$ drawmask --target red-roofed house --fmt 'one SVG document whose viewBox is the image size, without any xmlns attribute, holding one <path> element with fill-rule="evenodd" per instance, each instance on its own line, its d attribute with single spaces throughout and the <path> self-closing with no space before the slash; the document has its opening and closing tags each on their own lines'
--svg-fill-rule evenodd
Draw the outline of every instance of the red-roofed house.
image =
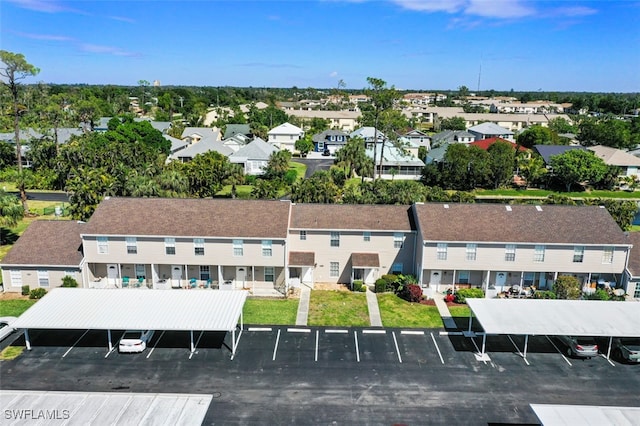
<svg viewBox="0 0 640 426">
<path fill-rule="evenodd" d="M 528 151 L 524 146 L 519 146 L 515 143 L 511 141 L 497 137 L 493 137 L 495 138 L 490 138 L 476 141 L 469 144 L 469 146 L 476 146 L 484 150 L 488 150 L 490 146 L 499 141 L 509 143 L 515 150 L 516 148 L 520 151 Z"/>
</svg>

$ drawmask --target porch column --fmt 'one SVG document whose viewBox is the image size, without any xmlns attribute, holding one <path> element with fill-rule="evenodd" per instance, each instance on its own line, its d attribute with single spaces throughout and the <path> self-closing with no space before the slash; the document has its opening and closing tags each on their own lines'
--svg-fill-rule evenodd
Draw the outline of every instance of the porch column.
<svg viewBox="0 0 640 426">
<path fill-rule="evenodd" d="M 184 265 L 185 275 L 185 279 L 187 287 L 187 288 L 191 288 L 190 281 L 189 283 L 188 270 L 188 265 L 186 264 Z"/>
<path fill-rule="evenodd" d="M 255 267 L 253 264 L 251 269 L 252 275 L 252 293 L 255 294 Z"/>
<path fill-rule="evenodd" d="M 222 265 L 218 265 L 218 284 L 220 289 L 220 285 L 224 280 L 222 274 Z"/>
<path fill-rule="evenodd" d="M 158 277 L 157 272 L 155 268 L 155 264 L 152 263 L 151 266 L 151 274 L 153 289 L 156 289 L 156 282 L 158 281 Z"/>
<path fill-rule="evenodd" d="M 452 284 L 452 285 L 455 290 L 456 278 L 456 269 L 453 269 Z"/>
<path fill-rule="evenodd" d="M 490 277 L 491 271 L 489 270 L 487 270 L 487 276 L 485 286 L 486 284 L 485 290 L 485 294 L 486 294 L 489 288 L 490 282 Z"/>
<path fill-rule="evenodd" d="M 521 289 L 523 289 L 523 279 L 524 271 L 521 271 L 520 279 L 520 283 L 519 284 Z"/>
<path fill-rule="evenodd" d="M 558 274 L 557 270 L 555 273 L 554 271 L 554 282 L 557 281 Z"/>
<path fill-rule="evenodd" d="M 117 263 L 118 267 L 118 279 L 120 280 L 120 284 L 122 284 L 122 279 L 121 264 L 119 263 Z M 117 285 L 118 283 L 116 282 L 115 284 Z M 108 278 L 107 276 L 107 280 L 108 282 Z M 108 273 L 107 274 L 108 276 Z"/>
</svg>

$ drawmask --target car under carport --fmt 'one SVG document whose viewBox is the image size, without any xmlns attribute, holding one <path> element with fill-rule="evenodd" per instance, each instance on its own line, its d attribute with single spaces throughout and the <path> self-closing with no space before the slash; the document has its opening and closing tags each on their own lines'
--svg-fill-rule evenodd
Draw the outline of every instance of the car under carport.
<svg viewBox="0 0 640 426">
<path fill-rule="evenodd" d="M 52 290 L 41 300 L 26 311 L 14 322 L 13 327 L 24 330 L 27 350 L 31 349 L 28 329 L 106 330 L 109 352 L 113 350 L 111 330 L 145 330 L 190 331 L 190 351 L 192 355 L 195 351 L 193 331 L 231 332 L 232 337 L 231 356 L 233 360 L 243 329 L 243 307 L 248 293 L 243 290 L 219 291 L 130 290 L 57 288 Z"/>
<path fill-rule="evenodd" d="M 525 335 L 523 357 L 526 361 L 528 338 L 533 335 L 557 336 L 561 335 L 605 337 L 610 340 L 605 358 L 610 359 L 612 338 L 617 337 L 640 337 L 640 303 L 632 302 L 576 300 L 499 299 L 476 299 L 468 298 L 466 303 L 470 306 L 469 329 L 464 334 L 471 336 L 475 334 L 471 331 L 474 316 L 484 331 L 482 347 L 477 355 L 480 360 L 486 360 L 486 335 Z"/>
</svg>

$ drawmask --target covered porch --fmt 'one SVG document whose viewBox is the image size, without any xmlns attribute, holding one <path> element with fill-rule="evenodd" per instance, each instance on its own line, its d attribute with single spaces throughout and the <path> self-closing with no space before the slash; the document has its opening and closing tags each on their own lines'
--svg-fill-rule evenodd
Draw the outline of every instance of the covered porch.
<svg viewBox="0 0 640 426">
<path fill-rule="evenodd" d="M 294 288 L 304 285 L 310 288 L 314 288 L 315 252 L 299 252 L 293 251 L 289 253 L 289 285 Z"/>
<path fill-rule="evenodd" d="M 351 253 L 351 263 L 352 267 L 351 272 L 351 283 L 358 280 L 362 281 L 365 285 L 373 285 L 378 277 L 380 265 L 379 257 L 378 253 Z"/>
</svg>

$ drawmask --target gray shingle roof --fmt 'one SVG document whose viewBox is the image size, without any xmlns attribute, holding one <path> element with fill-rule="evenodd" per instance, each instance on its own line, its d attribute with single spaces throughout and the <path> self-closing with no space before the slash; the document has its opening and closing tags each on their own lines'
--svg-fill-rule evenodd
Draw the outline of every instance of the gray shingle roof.
<svg viewBox="0 0 640 426">
<path fill-rule="evenodd" d="M 79 266 L 83 257 L 81 250 L 82 242 L 80 236 L 81 230 L 85 228 L 86 224 L 73 221 L 60 220 L 56 221 L 40 220 L 31 223 L 22 235 L 16 242 L 1 262 L 2 265 L 29 265 L 52 266 Z"/>
<path fill-rule="evenodd" d="M 581 146 L 557 145 L 535 145 L 534 148 L 542 157 L 545 163 L 549 164 L 551 156 L 563 154 L 568 151 L 577 149 L 580 150 L 586 150 L 586 148 Z"/>
<path fill-rule="evenodd" d="M 247 135 L 251 134 L 250 125 L 248 124 L 227 124 L 224 135 L 224 139 L 227 139 L 237 134 Z"/>
<path fill-rule="evenodd" d="M 236 152 L 229 155 L 230 161 L 234 162 L 234 160 L 240 161 L 253 160 L 269 160 L 271 154 L 279 150 L 273 145 L 266 142 L 260 138 L 255 138 L 252 142 L 241 148 Z"/>
<path fill-rule="evenodd" d="M 182 237 L 272 238 L 286 238 L 290 203 L 286 201 L 255 200 L 205 199 L 124 198 L 113 197 L 104 199 L 100 204 L 89 221 L 84 233 L 93 235 L 170 236 Z"/>
<path fill-rule="evenodd" d="M 423 240 L 449 242 L 459 241 L 464 242 L 486 242 L 599 245 L 628 244 L 626 236 L 606 210 L 598 206 L 577 206 L 543 205 L 539 209 L 533 205 L 473 204 L 456 204 L 428 203 L 416 204 L 417 218 L 422 234 Z"/>
<path fill-rule="evenodd" d="M 640 232 L 631 232 L 628 237 L 629 243 L 634 245 L 630 252 L 629 257 L 628 269 L 632 276 L 636 277 L 640 276 Z"/>
<path fill-rule="evenodd" d="M 408 205 L 371 205 L 307 204 L 293 204 L 291 214 L 291 229 L 361 230 L 406 231 L 412 230 L 412 222 Z"/>
<path fill-rule="evenodd" d="M 469 132 L 475 132 L 486 135 L 513 135 L 513 132 L 494 123 L 489 122 L 486 122 L 473 126 L 468 129 Z"/>
<path fill-rule="evenodd" d="M 339 130 L 329 129 L 317 134 L 312 135 L 312 142 L 324 142 L 328 140 L 330 136 L 343 136 L 343 142 L 341 143 L 346 143 L 346 139 L 350 136 L 344 132 Z M 334 140 L 330 142 L 336 143 Z"/>
</svg>

